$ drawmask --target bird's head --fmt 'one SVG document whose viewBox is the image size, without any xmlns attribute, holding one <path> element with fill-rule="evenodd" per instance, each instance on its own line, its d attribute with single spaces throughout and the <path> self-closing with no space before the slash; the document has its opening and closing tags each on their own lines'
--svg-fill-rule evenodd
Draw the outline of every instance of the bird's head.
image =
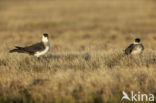
<svg viewBox="0 0 156 103">
<path fill-rule="evenodd" d="M 141 39 L 140 38 L 136 38 L 134 41 L 134 44 L 140 44 L 141 43 Z"/>
<path fill-rule="evenodd" d="M 42 37 L 42 42 L 48 42 L 48 34 L 46 33 L 44 33 Z"/>
</svg>

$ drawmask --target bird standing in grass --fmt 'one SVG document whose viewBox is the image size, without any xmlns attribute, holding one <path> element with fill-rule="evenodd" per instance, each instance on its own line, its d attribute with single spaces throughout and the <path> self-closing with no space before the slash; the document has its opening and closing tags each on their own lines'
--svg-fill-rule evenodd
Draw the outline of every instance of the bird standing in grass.
<svg viewBox="0 0 156 103">
<path fill-rule="evenodd" d="M 125 49 L 125 54 L 130 55 L 128 54 L 133 54 L 131 55 L 136 54 L 142 54 L 143 50 L 144 52 L 144 47 L 141 42 L 141 39 L 140 38 L 136 38 L 134 41 L 134 43 L 128 46 L 129 47 Z"/>
<path fill-rule="evenodd" d="M 46 33 L 44 33 L 42 37 L 42 41 L 38 43 L 34 44 L 30 46 L 22 47 L 16 46 L 16 48 L 12 50 L 8 51 L 11 53 L 15 52 L 22 53 L 26 53 L 30 55 L 33 55 L 39 58 L 41 56 L 45 55 L 47 52 L 48 54 L 48 52 L 50 49 L 50 45 L 48 39 L 48 34 Z"/>
</svg>

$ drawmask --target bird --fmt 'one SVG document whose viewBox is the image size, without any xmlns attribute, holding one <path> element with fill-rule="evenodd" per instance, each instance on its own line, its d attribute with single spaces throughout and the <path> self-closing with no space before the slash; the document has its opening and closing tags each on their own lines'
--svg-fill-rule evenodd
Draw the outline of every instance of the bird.
<svg viewBox="0 0 156 103">
<path fill-rule="evenodd" d="M 125 99 L 131 101 L 129 97 L 128 98 L 128 94 L 124 91 L 122 92 L 123 94 L 123 96 L 121 100 L 122 101 Z"/>
<path fill-rule="evenodd" d="M 40 57 L 46 54 L 47 54 L 50 49 L 50 46 L 48 38 L 48 34 L 47 33 L 43 33 L 42 39 L 41 42 L 28 46 L 25 47 L 15 46 L 15 49 L 10 50 L 9 52 L 12 53 L 16 52 L 21 53 L 26 53 L 30 55 L 32 55 L 39 58 Z"/>
<path fill-rule="evenodd" d="M 126 55 L 133 54 L 131 55 L 138 54 L 142 54 L 144 50 L 144 47 L 142 43 L 141 44 L 141 39 L 140 38 L 137 38 L 133 41 L 135 42 L 131 44 L 125 49 L 125 53 Z"/>
</svg>

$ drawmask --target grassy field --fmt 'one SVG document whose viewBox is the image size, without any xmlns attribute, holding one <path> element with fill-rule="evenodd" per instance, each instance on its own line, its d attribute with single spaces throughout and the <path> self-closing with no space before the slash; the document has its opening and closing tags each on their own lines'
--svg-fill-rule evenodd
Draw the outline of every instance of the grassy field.
<svg viewBox="0 0 156 103">
<path fill-rule="evenodd" d="M 156 19 L 156 0 L 63 0 L 24 0 L 0 0 L 0 80 L 0 103 L 119 103 L 121 99 L 123 90 L 130 94 L 131 91 L 145 93 L 153 93 L 156 97 Z M 50 52 L 45 56 L 48 58 L 43 58 L 39 60 L 35 57 L 24 54 L 19 54 L 15 53 L 10 55 L 8 51 L 18 45 L 23 46 L 29 45 L 40 41 L 43 33 L 49 33 L 50 46 L 51 46 Z M 145 48 L 144 53 L 140 56 L 127 56 L 123 55 L 123 50 L 137 37 L 141 38 Z"/>
</svg>

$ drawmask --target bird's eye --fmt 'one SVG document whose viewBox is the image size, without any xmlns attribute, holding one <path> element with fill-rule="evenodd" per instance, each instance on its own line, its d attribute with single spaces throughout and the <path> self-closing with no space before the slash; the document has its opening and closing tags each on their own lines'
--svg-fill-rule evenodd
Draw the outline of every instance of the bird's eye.
<svg viewBox="0 0 156 103">
<path fill-rule="evenodd" d="M 48 34 L 45 33 L 44 35 L 43 33 L 44 37 L 48 37 Z"/>
</svg>

